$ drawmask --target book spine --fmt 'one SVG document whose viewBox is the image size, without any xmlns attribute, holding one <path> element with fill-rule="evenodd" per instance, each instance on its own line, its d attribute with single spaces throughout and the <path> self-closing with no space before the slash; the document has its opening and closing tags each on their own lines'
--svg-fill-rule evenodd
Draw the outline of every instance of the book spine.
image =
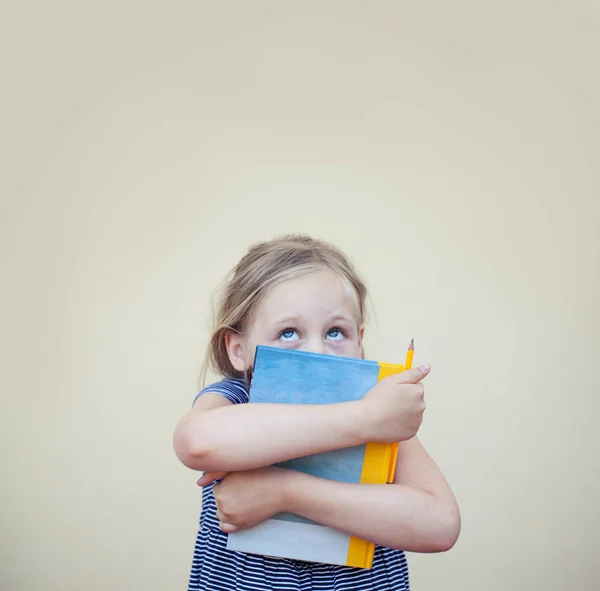
<svg viewBox="0 0 600 591">
<path fill-rule="evenodd" d="M 393 482 L 397 455 L 397 444 L 376 443 L 371 441 L 366 447 L 360 483 L 365 484 L 384 484 Z M 349 544 L 347 566 L 370 569 L 374 558 L 375 545 L 369 541 L 352 536 Z M 399 373 L 405 368 L 401 365 L 380 363 L 379 368 L 378 381 L 391 375 Z"/>
</svg>

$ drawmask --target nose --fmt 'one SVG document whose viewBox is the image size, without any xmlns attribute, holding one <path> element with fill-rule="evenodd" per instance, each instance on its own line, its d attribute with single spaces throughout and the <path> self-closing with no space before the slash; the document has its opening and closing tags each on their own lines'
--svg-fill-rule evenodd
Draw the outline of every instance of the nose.
<svg viewBox="0 0 600 591">
<path fill-rule="evenodd" d="M 325 354 L 325 344 L 322 338 L 314 338 L 307 341 L 303 349 L 307 352 L 315 353 L 320 354 Z"/>
</svg>

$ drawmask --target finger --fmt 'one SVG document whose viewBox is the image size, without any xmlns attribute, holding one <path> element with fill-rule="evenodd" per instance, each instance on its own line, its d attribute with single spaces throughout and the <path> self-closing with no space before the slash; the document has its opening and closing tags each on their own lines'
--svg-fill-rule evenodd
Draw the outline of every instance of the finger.
<svg viewBox="0 0 600 591">
<path fill-rule="evenodd" d="M 198 479 L 197 484 L 198 486 L 203 487 L 209 485 L 213 482 L 217 480 L 222 480 L 226 476 L 227 472 L 206 472 Z"/>
<path fill-rule="evenodd" d="M 219 522 L 219 525 L 220 529 L 226 533 L 232 533 L 238 530 L 238 527 L 232 524 L 225 522 Z"/>
<path fill-rule="evenodd" d="M 410 383 L 415 384 L 417 383 L 430 373 L 431 369 L 430 365 L 422 365 L 419 367 L 410 369 L 394 375 L 396 383 Z"/>
</svg>

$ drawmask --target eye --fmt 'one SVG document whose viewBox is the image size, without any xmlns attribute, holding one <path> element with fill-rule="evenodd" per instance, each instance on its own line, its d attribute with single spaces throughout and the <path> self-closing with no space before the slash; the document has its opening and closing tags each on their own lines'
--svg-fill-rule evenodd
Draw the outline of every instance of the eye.
<svg viewBox="0 0 600 591">
<path fill-rule="evenodd" d="M 332 340 L 341 340 L 345 338 L 345 334 L 343 330 L 339 328 L 331 328 L 328 332 L 326 337 Z"/>
<path fill-rule="evenodd" d="M 294 329 L 289 328 L 284 330 L 280 333 L 278 338 L 281 340 L 286 342 L 295 341 L 299 339 L 299 335 L 297 331 Z"/>
</svg>

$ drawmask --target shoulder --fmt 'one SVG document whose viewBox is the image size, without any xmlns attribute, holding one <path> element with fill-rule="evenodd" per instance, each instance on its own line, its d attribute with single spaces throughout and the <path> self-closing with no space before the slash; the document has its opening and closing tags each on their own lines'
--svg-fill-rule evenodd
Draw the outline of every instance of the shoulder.
<svg viewBox="0 0 600 591">
<path fill-rule="evenodd" d="M 225 397 L 233 404 L 243 404 L 249 402 L 249 391 L 248 386 L 244 380 L 240 378 L 224 378 L 224 379 L 203 388 L 196 396 L 192 404 L 192 405 L 197 401 L 200 396 L 211 393 L 212 394 L 217 394 Z"/>
</svg>

